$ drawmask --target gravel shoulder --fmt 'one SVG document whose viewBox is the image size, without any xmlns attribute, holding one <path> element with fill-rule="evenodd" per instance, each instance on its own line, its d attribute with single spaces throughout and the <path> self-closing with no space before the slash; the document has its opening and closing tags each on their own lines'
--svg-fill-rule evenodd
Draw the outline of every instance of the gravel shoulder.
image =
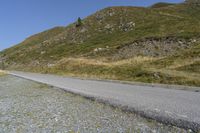
<svg viewBox="0 0 200 133">
<path fill-rule="evenodd" d="M 27 79 L 43 83 L 57 87 L 73 93 L 78 94 L 91 99 L 97 100 L 101 102 L 109 104 L 113 106 L 119 107 L 124 110 L 134 112 L 139 114 L 148 118 L 154 119 L 158 121 L 166 124 L 170 124 L 187 129 L 191 129 L 196 132 L 200 131 L 200 93 L 198 92 L 187 91 L 172 89 L 166 89 L 162 87 L 143 86 L 137 85 L 124 84 L 107 82 L 90 80 L 84 80 L 64 77 L 52 75 L 38 74 L 34 73 L 16 72 L 10 72 L 10 74 Z"/>
<path fill-rule="evenodd" d="M 91 133 L 98 132 L 102 133 L 115 132 L 123 133 L 127 132 L 154 133 L 158 133 L 165 132 L 172 133 L 176 132 L 187 133 L 187 130 L 182 129 L 172 126 L 167 126 L 156 121 L 143 118 L 136 114 L 128 112 L 124 112 L 118 108 L 114 108 L 104 104 L 86 99 L 83 97 L 68 93 L 61 89 L 55 87 L 51 87 L 47 85 L 16 77 L 12 76 L 2 76 L 0 79 L 0 132 L 12 133 L 15 132 L 26 133 L 41 132 L 62 132 L 73 133 L 77 132 L 82 133 Z"/>
</svg>

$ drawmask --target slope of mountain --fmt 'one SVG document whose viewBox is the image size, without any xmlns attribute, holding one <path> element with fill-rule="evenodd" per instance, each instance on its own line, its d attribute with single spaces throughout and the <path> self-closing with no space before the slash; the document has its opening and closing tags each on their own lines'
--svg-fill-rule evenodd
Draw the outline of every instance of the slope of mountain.
<svg viewBox="0 0 200 133">
<path fill-rule="evenodd" d="M 200 7 L 197 0 L 189 0 L 184 3 L 177 4 L 159 3 L 147 8 L 143 7 L 110 7 L 97 12 L 83 20 L 79 26 L 76 22 L 65 27 L 57 27 L 32 36 L 28 38 L 23 42 L 15 46 L 5 50 L 0 53 L 0 57 L 4 60 L 1 66 L 7 69 L 21 70 L 61 74 L 77 76 L 84 76 L 96 78 L 104 78 L 125 80 L 149 82 L 166 83 L 192 85 L 200 86 L 199 59 L 200 52 L 199 48 L 200 40 Z M 187 53 L 188 56 L 184 57 Z"/>
<path fill-rule="evenodd" d="M 170 3 L 161 2 L 157 3 L 151 6 L 151 8 L 160 8 L 167 7 L 173 5 L 171 6 L 175 5 L 171 3 Z"/>
</svg>

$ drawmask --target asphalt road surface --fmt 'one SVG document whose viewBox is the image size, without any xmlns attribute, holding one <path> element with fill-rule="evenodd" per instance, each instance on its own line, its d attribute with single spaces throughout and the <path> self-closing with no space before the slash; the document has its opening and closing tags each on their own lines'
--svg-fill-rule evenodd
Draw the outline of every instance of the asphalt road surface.
<svg viewBox="0 0 200 133">
<path fill-rule="evenodd" d="M 200 92 L 187 91 L 174 89 L 166 89 L 161 87 L 157 87 L 134 85 L 117 83 L 101 81 L 89 80 L 85 80 L 73 78 L 52 75 L 46 74 L 41 74 L 21 72 L 15 72 L 10 72 L 10 74 L 16 76 L 35 81 L 43 83 L 57 87 L 65 90 L 72 93 L 78 94 L 93 100 L 97 100 L 104 103 L 117 107 L 119 107 L 126 111 L 131 111 L 139 114 L 142 116 L 153 119 L 166 124 L 170 124 L 187 129 L 191 129 L 196 132 L 200 131 Z"/>
</svg>

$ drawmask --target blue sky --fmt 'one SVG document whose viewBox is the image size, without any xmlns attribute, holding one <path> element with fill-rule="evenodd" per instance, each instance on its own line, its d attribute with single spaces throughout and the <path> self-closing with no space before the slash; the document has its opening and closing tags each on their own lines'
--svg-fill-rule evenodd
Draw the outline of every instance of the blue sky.
<svg viewBox="0 0 200 133">
<path fill-rule="evenodd" d="M 184 0 L 0 0 L 0 51 L 11 46 L 17 44 L 22 41 L 26 38 L 32 35 L 50 28 L 57 26 L 65 26 L 75 21 L 79 17 L 83 18 L 103 8 L 110 6 L 148 6 L 161 1 L 164 2 L 172 2 L 174 3 L 181 2 Z"/>
</svg>

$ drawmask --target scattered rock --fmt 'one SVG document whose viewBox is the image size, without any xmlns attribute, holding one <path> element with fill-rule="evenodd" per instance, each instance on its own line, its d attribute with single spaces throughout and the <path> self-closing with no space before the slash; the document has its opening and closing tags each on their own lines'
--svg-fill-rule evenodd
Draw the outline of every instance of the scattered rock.
<svg viewBox="0 0 200 133">
<path fill-rule="evenodd" d="M 86 32 L 88 30 L 84 27 L 79 31 L 82 33 Z"/>
<path fill-rule="evenodd" d="M 55 64 L 52 64 L 48 63 L 47 66 L 48 68 L 52 68 L 51 67 L 55 66 Z"/>
<path fill-rule="evenodd" d="M 119 27 L 119 29 L 126 32 L 129 31 L 133 30 L 133 28 L 134 28 L 136 24 L 133 22 L 129 22 L 127 23 L 121 23 Z"/>
<path fill-rule="evenodd" d="M 108 24 L 103 28 L 105 28 L 107 33 L 112 33 L 113 30 L 114 32 L 114 26 L 110 24 Z"/>
<path fill-rule="evenodd" d="M 41 54 L 42 55 L 46 53 L 46 51 L 41 51 L 40 55 Z"/>
<path fill-rule="evenodd" d="M 160 78 L 159 73 L 158 74 L 157 72 L 152 75 L 157 79 L 159 79 Z"/>
<path fill-rule="evenodd" d="M 106 48 L 96 48 L 92 51 L 96 52 L 99 52 L 109 50 L 109 47 L 107 45 Z"/>
<path fill-rule="evenodd" d="M 101 21 L 105 18 L 105 15 L 103 14 L 97 13 L 96 18 L 96 20 Z"/>
</svg>

